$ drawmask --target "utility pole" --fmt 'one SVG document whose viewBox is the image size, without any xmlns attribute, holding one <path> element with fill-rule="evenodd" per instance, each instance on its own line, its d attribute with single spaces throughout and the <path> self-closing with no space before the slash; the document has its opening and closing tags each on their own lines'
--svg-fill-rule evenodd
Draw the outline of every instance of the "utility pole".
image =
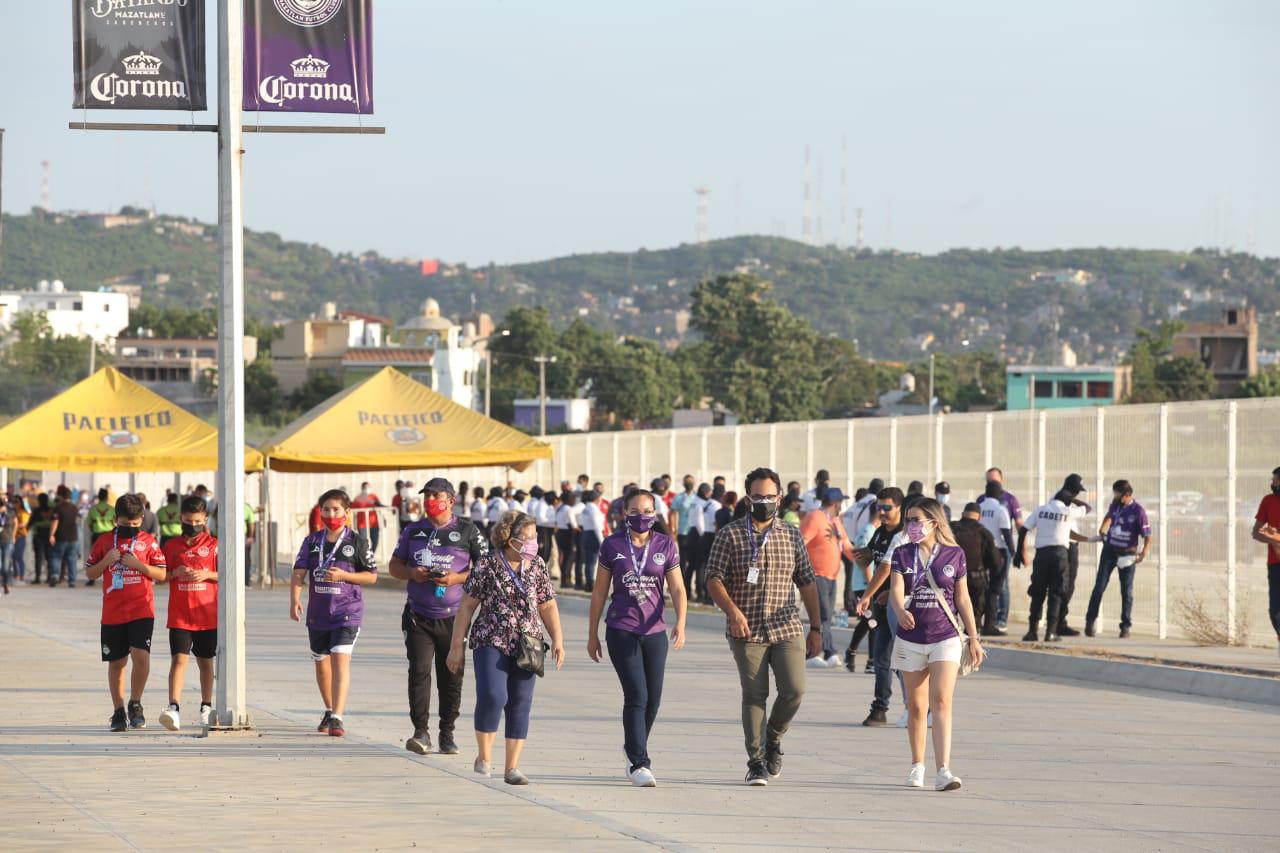
<svg viewBox="0 0 1280 853">
<path fill-rule="evenodd" d="M 0 270 L 3 270 L 3 145 L 5 129 L 0 127 Z"/>
<path fill-rule="evenodd" d="M 928 467 L 929 477 L 934 477 L 934 410 L 935 388 L 935 354 L 930 352 L 929 357 L 928 413 L 929 434 L 928 439 Z"/>
<path fill-rule="evenodd" d="M 240 0 L 218 0 L 218 188 L 220 279 L 218 371 L 218 410 L 221 421 L 218 437 L 218 471 L 216 477 L 216 496 L 221 506 L 218 556 L 220 581 L 218 593 L 219 623 L 215 708 L 215 727 L 224 729 L 247 728 L 250 722 L 247 707 L 245 637 L 245 585 L 242 580 L 246 533 L 242 515 L 245 502 L 244 462 L 243 333 L 244 328 L 242 171 L 243 14 Z"/>
<path fill-rule="evenodd" d="M 546 380 L 545 375 L 546 363 L 556 363 L 556 356 L 536 356 L 533 360 L 539 364 L 539 390 L 540 412 L 540 436 L 546 436 L 546 404 L 547 400 L 546 391 Z"/>
<path fill-rule="evenodd" d="M 484 406 L 484 415 L 489 418 L 491 414 L 490 404 L 491 400 L 491 362 L 492 356 L 491 351 L 487 345 L 484 352 L 485 364 L 485 383 Z M 472 344 L 473 351 L 476 346 L 482 343 L 486 343 L 494 337 L 505 337 L 510 335 L 510 330 L 502 329 L 488 336 L 474 340 Z M 474 312 L 474 294 L 472 294 L 473 306 Z"/>
</svg>

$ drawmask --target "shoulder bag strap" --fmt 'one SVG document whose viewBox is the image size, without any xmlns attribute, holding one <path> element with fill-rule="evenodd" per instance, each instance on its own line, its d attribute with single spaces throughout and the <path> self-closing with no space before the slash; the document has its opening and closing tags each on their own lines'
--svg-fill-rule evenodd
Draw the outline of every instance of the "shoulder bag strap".
<svg viewBox="0 0 1280 853">
<path fill-rule="evenodd" d="M 965 633 L 950 605 L 935 581 L 932 571 L 931 566 L 926 565 L 923 570 L 925 572 L 927 580 L 934 593 L 935 597 L 946 614 L 953 627 L 961 638 L 965 638 Z"/>
</svg>

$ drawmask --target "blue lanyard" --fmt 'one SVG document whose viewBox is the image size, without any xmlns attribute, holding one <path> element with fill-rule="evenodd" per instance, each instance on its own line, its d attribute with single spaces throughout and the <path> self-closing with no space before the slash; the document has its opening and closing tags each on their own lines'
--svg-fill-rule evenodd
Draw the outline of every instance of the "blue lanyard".
<svg viewBox="0 0 1280 853">
<path fill-rule="evenodd" d="M 635 551 L 629 534 L 624 534 L 636 574 L 639 575 L 643 573 L 643 569 L 648 561 L 649 551 L 653 541 L 653 537 L 651 533 L 647 540 L 643 551 L 639 560 L 637 560 Z"/>
<path fill-rule="evenodd" d="M 748 518 L 746 525 L 747 534 L 750 547 L 750 566 L 757 566 L 757 561 L 765 546 L 770 535 L 773 531 L 773 525 L 764 531 L 758 543 L 756 542 L 753 522 Z"/>
<path fill-rule="evenodd" d="M 528 594 L 525 586 L 515 571 L 513 570 L 504 554 L 500 552 L 499 556 L 509 576 L 521 594 L 527 601 Z"/>
<path fill-rule="evenodd" d="M 323 548 L 326 536 L 322 533 L 319 543 L 320 551 L 320 562 L 317 568 L 313 573 L 313 578 L 322 580 L 324 575 L 336 559 L 340 548 L 345 539 L 348 528 L 344 526 L 341 531 L 339 537 L 327 558 L 325 557 Z"/>
</svg>

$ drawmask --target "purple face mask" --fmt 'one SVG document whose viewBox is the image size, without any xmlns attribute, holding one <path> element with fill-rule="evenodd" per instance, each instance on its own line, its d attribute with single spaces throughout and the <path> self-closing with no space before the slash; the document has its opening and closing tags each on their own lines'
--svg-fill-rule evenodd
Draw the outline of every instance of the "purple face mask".
<svg viewBox="0 0 1280 853">
<path fill-rule="evenodd" d="M 657 516 L 651 515 L 632 514 L 625 517 L 625 521 L 627 525 L 633 532 L 640 533 L 648 532 L 653 526 L 656 521 Z"/>
<path fill-rule="evenodd" d="M 919 543 L 927 536 L 928 532 L 924 521 L 909 521 L 906 527 L 906 534 L 909 542 L 915 543 Z"/>
</svg>

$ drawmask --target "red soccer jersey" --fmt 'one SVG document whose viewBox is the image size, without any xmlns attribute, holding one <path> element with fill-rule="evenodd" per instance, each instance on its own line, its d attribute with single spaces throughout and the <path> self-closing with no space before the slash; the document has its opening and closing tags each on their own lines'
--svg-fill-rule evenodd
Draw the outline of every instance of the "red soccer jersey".
<svg viewBox="0 0 1280 853">
<path fill-rule="evenodd" d="M 120 562 L 108 567 L 102 578 L 103 599 L 102 625 L 124 624 L 139 619 L 154 618 L 153 580 L 140 572 L 124 567 Z M 131 553 L 145 565 L 160 568 L 166 568 L 165 555 L 152 535 L 140 530 L 131 540 L 117 540 L 116 531 L 106 532 L 99 536 L 91 549 L 86 565 L 90 566 L 100 562 L 109 551 L 116 547 L 122 554 Z M 116 574 L 123 576 L 123 585 L 116 589 Z"/>
<path fill-rule="evenodd" d="M 1263 497 L 1254 520 L 1268 524 L 1275 529 L 1280 530 L 1280 495 L 1271 494 Z M 1268 544 L 1268 564 L 1280 564 L 1280 545 Z"/>
<path fill-rule="evenodd" d="M 190 543 L 183 537 L 176 537 L 167 541 L 163 549 L 167 564 L 167 580 L 169 587 L 168 628 L 201 631 L 216 629 L 218 624 L 218 589 L 216 580 L 196 581 L 178 579 L 176 575 L 179 569 L 203 570 L 217 573 L 217 540 L 206 531 L 201 533 Z"/>
</svg>

